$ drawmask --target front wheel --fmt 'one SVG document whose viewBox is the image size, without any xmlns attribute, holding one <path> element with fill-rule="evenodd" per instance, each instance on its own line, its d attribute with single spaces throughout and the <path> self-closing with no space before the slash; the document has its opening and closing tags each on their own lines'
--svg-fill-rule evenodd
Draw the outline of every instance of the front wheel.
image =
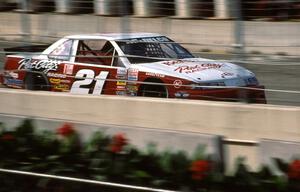
<svg viewBox="0 0 300 192">
<path fill-rule="evenodd" d="M 162 85 L 152 85 L 145 84 L 141 85 L 138 91 L 138 96 L 153 97 L 163 98 L 167 98 L 168 96 L 168 92 L 166 87 Z"/>
</svg>

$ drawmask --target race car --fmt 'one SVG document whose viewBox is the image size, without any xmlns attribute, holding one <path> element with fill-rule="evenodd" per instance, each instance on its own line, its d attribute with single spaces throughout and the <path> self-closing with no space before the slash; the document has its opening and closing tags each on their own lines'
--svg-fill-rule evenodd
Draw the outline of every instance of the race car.
<svg viewBox="0 0 300 192">
<path fill-rule="evenodd" d="M 231 101 L 243 101 L 257 103 L 266 103 L 264 86 L 260 85 L 254 73 L 240 66 L 230 63 L 196 57 L 178 43 L 163 35 L 150 33 L 130 33 L 126 34 L 107 33 L 103 34 L 95 34 L 73 35 L 64 37 L 49 46 L 31 46 L 6 49 L 7 52 L 17 52 L 21 54 L 7 55 L 1 82 L 8 87 L 36 90 L 67 92 L 78 94 L 86 94 L 101 95 L 99 94 L 142 96 L 153 97 L 197 99 Z"/>
</svg>

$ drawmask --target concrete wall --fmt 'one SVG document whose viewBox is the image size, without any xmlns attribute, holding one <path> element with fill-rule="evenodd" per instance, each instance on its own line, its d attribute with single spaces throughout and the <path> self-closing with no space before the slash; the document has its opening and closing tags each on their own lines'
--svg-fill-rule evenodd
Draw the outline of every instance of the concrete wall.
<svg viewBox="0 0 300 192">
<path fill-rule="evenodd" d="M 35 92 L 22 90 L 0 89 L 0 113 L 34 116 L 39 117 L 61 119 L 94 123 L 143 127 L 197 132 L 200 133 L 223 135 L 231 139 L 252 140 L 257 140 L 261 138 L 276 139 L 294 141 L 300 141 L 300 107 L 292 107 L 265 105 L 217 102 L 190 100 L 168 99 L 110 96 L 71 95 L 66 93 L 42 92 Z"/>
<path fill-rule="evenodd" d="M 261 162 L 262 162 L 270 167 L 273 172 L 277 174 L 282 174 L 282 173 L 276 164 L 274 160 L 274 158 L 279 158 L 284 161 L 287 162 L 291 162 L 292 160 L 299 159 L 300 155 L 300 142 L 294 142 L 278 140 L 262 139 L 260 142 L 260 156 Z"/>
<path fill-rule="evenodd" d="M 205 134 L 222 135 L 229 139 L 250 140 L 259 141 L 260 138 L 275 139 L 291 141 L 300 141 L 300 107 L 292 107 L 235 103 L 215 102 L 191 100 L 163 99 L 114 96 L 92 96 L 72 95 L 64 93 L 42 92 L 35 92 L 22 90 L 0 89 L 0 113 L 8 114 L 25 115 L 33 117 L 37 117 L 57 119 L 69 121 L 79 121 L 83 123 L 95 124 L 117 125 L 158 129 L 193 132 Z M 240 146 L 229 145 L 225 148 L 228 170 L 232 170 L 236 157 L 245 156 L 248 160 L 248 164 L 255 170 L 259 164 L 259 153 L 256 147 Z"/>
<path fill-rule="evenodd" d="M 219 51 L 228 51 L 232 50 L 232 46 L 235 42 L 234 33 L 234 21 L 228 20 L 224 21 L 220 20 L 186 20 L 171 18 L 144 18 L 130 17 L 126 18 L 118 17 L 104 17 L 92 15 L 63 15 L 50 13 L 40 14 L 28 14 L 4 12 L 0 12 L 0 26 L 6 26 L 0 28 L 1 38 L 12 39 L 17 36 L 9 36 L 12 34 L 17 35 L 28 34 L 32 35 L 31 40 L 39 42 L 48 40 L 40 36 L 52 36 L 57 38 L 71 34 L 109 32 L 127 32 L 127 28 L 131 32 L 153 32 L 167 35 L 179 42 L 190 43 L 185 46 L 193 51 L 200 51 L 203 49 L 209 49 Z M 264 53 L 272 53 L 285 52 L 291 55 L 299 55 L 300 51 L 300 26 L 298 22 L 254 22 L 248 21 L 243 23 L 244 30 L 246 51 L 260 51 Z"/>
</svg>

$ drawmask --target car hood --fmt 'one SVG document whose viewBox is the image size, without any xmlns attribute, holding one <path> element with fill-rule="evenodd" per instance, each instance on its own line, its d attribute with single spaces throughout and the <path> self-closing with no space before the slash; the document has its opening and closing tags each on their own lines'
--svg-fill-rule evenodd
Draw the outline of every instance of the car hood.
<svg viewBox="0 0 300 192">
<path fill-rule="evenodd" d="M 147 72 L 155 73 L 184 79 L 198 83 L 205 82 L 215 82 L 227 80 L 227 84 L 230 85 L 228 80 L 239 79 L 242 81 L 246 78 L 256 76 L 252 72 L 244 68 L 234 64 L 225 62 L 221 62 L 207 59 L 199 58 L 193 58 L 189 59 L 185 59 L 165 61 L 150 63 L 132 65 L 132 67 L 140 71 Z M 244 85 L 241 82 L 237 85 Z"/>
</svg>

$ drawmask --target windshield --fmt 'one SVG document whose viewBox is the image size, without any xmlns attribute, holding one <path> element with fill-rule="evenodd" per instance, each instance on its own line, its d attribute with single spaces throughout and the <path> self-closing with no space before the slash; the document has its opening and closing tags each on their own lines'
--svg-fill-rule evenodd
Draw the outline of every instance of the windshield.
<svg viewBox="0 0 300 192">
<path fill-rule="evenodd" d="M 194 56 L 184 48 L 178 44 L 163 36 L 157 37 L 137 38 L 131 39 L 127 39 L 117 42 L 117 43 L 124 53 L 125 55 L 129 55 L 128 58 L 131 63 L 142 63 L 160 61 L 168 59 L 176 59 L 193 58 Z"/>
</svg>

